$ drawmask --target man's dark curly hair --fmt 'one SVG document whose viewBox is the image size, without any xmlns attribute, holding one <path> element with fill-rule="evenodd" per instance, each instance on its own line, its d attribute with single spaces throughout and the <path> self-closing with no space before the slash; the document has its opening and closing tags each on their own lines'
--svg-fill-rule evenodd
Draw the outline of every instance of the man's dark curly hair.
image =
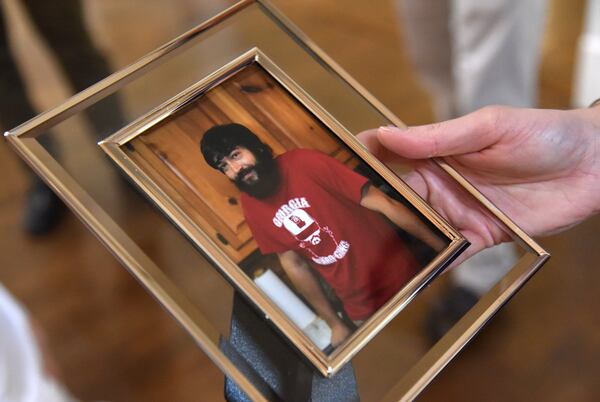
<svg viewBox="0 0 600 402">
<path fill-rule="evenodd" d="M 264 143 L 250 130 L 241 124 L 231 123 L 232 124 L 217 125 L 206 131 L 200 142 L 200 149 L 207 163 L 213 168 L 218 170 L 219 164 L 223 158 L 227 156 L 237 147 L 242 147 L 251 151 L 258 160 L 264 160 L 265 157 L 272 159 L 273 155 L 272 150 L 268 145 Z"/>
</svg>

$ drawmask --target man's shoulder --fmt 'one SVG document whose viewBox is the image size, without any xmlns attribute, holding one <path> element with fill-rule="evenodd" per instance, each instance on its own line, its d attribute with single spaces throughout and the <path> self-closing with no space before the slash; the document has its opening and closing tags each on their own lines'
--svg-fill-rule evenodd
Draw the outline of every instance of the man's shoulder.
<svg viewBox="0 0 600 402">
<path fill-rule="evenodd" d="M 300 148 L 287 151 L 277 157 L 277 160 L 282 163 L 309 163 L 312 161 L 329 159 L 330 157 L 324 153 L 320 151 L 311 149 Z"/>
</svg>

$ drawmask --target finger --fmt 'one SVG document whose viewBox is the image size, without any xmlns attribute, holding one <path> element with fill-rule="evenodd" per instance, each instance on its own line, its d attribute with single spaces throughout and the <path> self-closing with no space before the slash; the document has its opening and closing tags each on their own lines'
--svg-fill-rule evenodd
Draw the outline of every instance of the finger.
<svg viewBox="0 0 600 402">
<path fill-rule="evenodd" d="M 379 159 L 389 164 L 392 163 L 398 163 L 411 165 L 413 167 L 421 165 L 424 161 L 412 161 L 401 157 L 381 145 L 377 137 L 377 129 L 370 129 L 357 134 L 358 139 L 366 146 L 368 150 L 372 153 Z M 420 196 L 426 200 L 428 196 L 427 186 L 422 175 L 415 171 L 411 172 L 401 176 L 401 179 Z"/>
<path fill-rule="evenodd" d="M 382 145 L 378 137 L 378 129 L 369 129 L 357 134 L 357 137 L 362 144 L 374 155 L 380 160 L 386 162 L 392 162 L 397 161 L 402 158 L 398 155 Z"/>
<path fill-rule="evenodd" d="M 459 118 L 429 125 L 410 127 L 406 129 L 391 127 L 380 127 L 377 131 L 377 137 L 381 145 L 403 157 L 413 159 L 419 159 L 443 156 L 456 155 L 480 151 L 496 143 L 503 133 L 500 126 L 503 119 L 508 112 L 506 108 L 494 107 L 488 107 Z"/>
</svg>

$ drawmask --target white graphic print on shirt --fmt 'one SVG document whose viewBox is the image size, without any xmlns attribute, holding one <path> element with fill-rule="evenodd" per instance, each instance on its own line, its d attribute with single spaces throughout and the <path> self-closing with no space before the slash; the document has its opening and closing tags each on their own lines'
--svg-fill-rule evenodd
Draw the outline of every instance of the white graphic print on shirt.
<svg viewBox="0 0 600 402">
<path fill-rule="evenodd" d="M 278 209 L 272 222 L 278 227 L 282 226 L 299 241 L 299 246 L 309 252 L 314 262 L 321 265 L 330 265 L 345 257 L 351 245 L 346 240 L 337 241 L 333 232 L 326 226 L 322 226 L 310 215 L 306 212 L 305 208 L 311 208 L 305 197 L 291 199 Z"/>
</svg>

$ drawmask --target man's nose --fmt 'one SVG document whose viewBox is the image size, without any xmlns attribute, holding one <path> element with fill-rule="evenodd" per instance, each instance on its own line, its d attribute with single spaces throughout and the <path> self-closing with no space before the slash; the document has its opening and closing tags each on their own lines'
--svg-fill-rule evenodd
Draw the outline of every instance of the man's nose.
<svg viewBox="0 0 600 402">
<path fill-rule="evenodd" d="M 243 168 L 242 164 L 236 161 L 230 161 L 229 164 L 232 171 L 236 174 Z"/>
</svg>

